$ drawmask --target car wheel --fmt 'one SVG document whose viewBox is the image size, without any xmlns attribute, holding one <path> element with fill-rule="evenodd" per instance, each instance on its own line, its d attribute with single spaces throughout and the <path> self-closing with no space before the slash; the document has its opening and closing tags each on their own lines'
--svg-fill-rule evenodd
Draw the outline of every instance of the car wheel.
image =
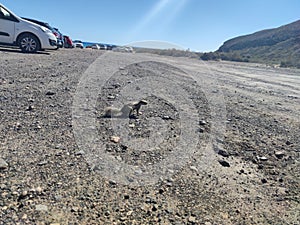
<svg viewBox="0 0 300 225">
<path fill-rule="evenodd" d="M 40 50 L 40 43 L 37 37 L 31 34 L 22 34 L 19 38 L 19 47 L 21 48 L 22 52 L 32 53 L 37 51 Z"/>
</svg>

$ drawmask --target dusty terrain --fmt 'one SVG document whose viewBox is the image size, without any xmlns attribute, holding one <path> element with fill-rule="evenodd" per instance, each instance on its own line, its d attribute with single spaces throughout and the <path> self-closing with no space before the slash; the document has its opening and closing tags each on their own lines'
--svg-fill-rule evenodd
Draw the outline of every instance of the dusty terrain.
<svg viewBox="0 0 300 225">
<path fill-rule="evenodd" d="M 18 51 L 2 48 L 0 52 L 0 110 L 1 114 L 0 135 L 0 224 L 74 224 L 263 224 L 300 224 L 300 169 L 299 165 L 300 139 L 300 70 L 270 68 L 263 65 L 226 62 L 212 62 L 204 63 L 196 59 L 163 57 L 149 54 L 110 53 L 94 50 L 64 50 L 45 52 L 38 54 L 23 54 Z M 102 118 L 103 108 L 113 105 L 119 109 L 126 101 L 146 99 L 149 104 L 141 107 L 142 114 L 127 118 Z M 89 142 L 89 136 L 98 140 Z M 98 88 L 97 94 L 88 95 Z M 137 168 L 133 173 L 131 168 Z M 91 130 L 94 134 L 88 135 Z"/>
</svg>

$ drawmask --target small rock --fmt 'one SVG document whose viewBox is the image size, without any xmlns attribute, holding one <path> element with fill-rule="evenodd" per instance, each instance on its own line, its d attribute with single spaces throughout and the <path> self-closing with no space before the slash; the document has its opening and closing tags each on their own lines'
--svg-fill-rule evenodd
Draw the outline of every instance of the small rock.
<svg viewBox="0 0 300 225">
<path fill-rule="evenodd" d="M 230 165 L 227 161 L 223 160 L 218 160 L 219 163 L 224 167 L 230 167 Z"/>
<path fill-rule="evenodd" d="M 269 159 L 267 157 L 263 156 L 258 158 L 260 159 L 259 160 L 263 161 L 267 161 Z"/>
<path fill-rule="evenodd" d="M 277 151 L 276 150 L 275 155 L 277 158 L 281 158 L 285 155 L 283 151 Z"/>
<path fill-rule="evenodd" d="M 31 105 L 29 105 L 26 109 L 26 111 L 31 111 L 35 109 L 35 107 Z"/>
<path fill-rule="evenodd" d="M 196 223 L 197 222 L 196 217 L 192 216 L 190 216 L 188 220 L 190 223 Z"/>
<path fill-rule="evenodd" d="M 6 161 L 3 160 L 5 159 L 0 158 L 0 170 L 3 169 L 7 169 L 8 167 L 8 165 Z"/>
<path fill-rule="evenodd" d="M 113 99 L 117 98 L 116 97 L 112 95 L 109 95 L 107 98 L 112 100 Z"/>
<path fill-rule="evenodd" d="M 203 126 L 207 124 L 208 123 L 204 120 L 200 121 L 199 124 Z"/>
<path fill-rule="evenodd" d="M 130 129 L 131 128 L 134 128 L 135 126 L 135 124 L 131 123 L 133 124 L 129 124 Z"/>
<path fill-rule="evenodd" d="M 287 141 L 286 140 L 286 145 L 291 145 L 292 143 L 293 142 Z"/>
<path fill-rule="evenodd" d="M 48 211 L 48 207 L 46 205 L 38 204 L 40 205 L 36 205 L 35 208 L 36 211 Z"/>
<path fill-rule="evenodd" d="M 50 90 L 46 92 L 47 97 L 48 96 L 52 96 L 56 94 L 54 91 L 50 91 Z"/>
<path fill-rule="evenodd" d="M 112 185 L 116 185 L 117 183 L 117 182 L 113 180 L 109 180 L 109 184 Z"/>
<path fill-rule="evenodd" d="M 119 143 L 120 141 L 120 137 L 116 136 L 112 136 L 110 139 L 111 141 L 115 143 Z"/>
<path fill-rule="evenodd" d="M 22 220 L 27 220 L 28 217 L 27 214 L 25 214 L 22 216 Z"/>
<path fill-rule="evenodd" d="M 261 182 L 264 184 L 268 182 L 267 181 L 264 177 L 262 180 L 261 178 Z"/>
<path fill-rule="evenodd" d="M 60 223 L 52 223 L 49 225 L 60 225 Z"/>
<path fill-rule="evenodd" d="M 78 156 L 80 155 L 84 155 L 86 153 L 82 150 L 77 152 L 74 154 Z"/>
<path fill-rule="evenodd" d="M 42 161 L 37 164 L 40 166 L 42 166 L 47 164 L 49 162 L 45 161 Z"/>
<path fill-rule="evenodd" d="M 199 128 L 199 132 L 202 133 L 206 132 L 205 131 L 205 129 L 203 128 Z"/>
<path fill-rule="evenodd" d="M 218 154 L 224 157 L 229 157 L 229 155 L 227 151 L 222 149 L 219 149 L 218 152 Z"/>
</svg>

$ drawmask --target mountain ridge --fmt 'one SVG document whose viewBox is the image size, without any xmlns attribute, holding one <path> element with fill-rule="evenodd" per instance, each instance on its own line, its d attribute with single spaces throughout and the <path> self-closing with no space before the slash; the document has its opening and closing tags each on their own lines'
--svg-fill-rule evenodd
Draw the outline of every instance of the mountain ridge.
<svg viewBox="0 0 300 225">
<path fill-rule="evenodd" d="M 200 58 L 204 60 L 227 60 L 231 61 L 254 62 L 270 64 L 277 64 L 283 67 L 295 67 L 300 68 L 300 19 L 291 23 L 274 28 L 258 31 L 253 33 L 232 38 L 224 42 L 217 51 L 202 54 Z"/>
</svg>

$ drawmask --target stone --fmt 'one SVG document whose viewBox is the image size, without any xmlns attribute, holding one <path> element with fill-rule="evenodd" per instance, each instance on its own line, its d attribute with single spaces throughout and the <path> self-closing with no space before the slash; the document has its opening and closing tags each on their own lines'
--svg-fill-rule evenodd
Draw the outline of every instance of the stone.
<svg viewBox="0 0 300 225">
<path fill-rule="evenodd" d="M 219 149 L 218 152 L 218 154 L 224 157 L 229 157 L 229 155 L 227 151 L 222 149 Z"/>
<path fill-rule="evenodd" d="M 39 204 L 35 206 L 35 210 L 38 211 L 48 211 L 48 207 L 47 206 L 42 204 Z"/>
<path fill-rule="evenodd" d="M 42 166 L 47 164 L 49 162 L 45 161 L 42 161 L 37 164 L 40 166 Z"/>
<path fill-rule="evenodd" d="M 79 151 L 74 154 L 78 156 L 80 155 L 84 155 L 86 153 L 82 150 Z"/>
<path fill-rule="evenodd" d="M 275 155 L 277 158 L 281 158 L 286 154 L 282 151 L 275 151 Z"/>
<path fill-rule="evenodd" d="M 188 219 L 189 222 L 192 223 L 196 223 L 197 221 L 196 217 L 192 216 L 191 215 Z"/>
<path fill-rule="evenodd" d="M 223 160 L 218 160 L 219 163 L 224 167 L 230 167 L 230 165 L 227 161 Z"/>
<path fill-rule="evenodd" d="M 56 94 L 54 91 L 50 91 L 50 90 L 46 92 L 47 97 L 48 96 L 52 96 Z"/>
<path fill-rule="evenodd" d="M 262 161 L 267 161 L 269 159 L 267 157 L 263 156 L 258 158 Z"/>
<path fill-rule="evenodd" d="M 115 143 L 119 143 L 120 141 L 120 137 L 116 136 L 112 136 L 110 139 L 111 141 Z"/>
<path fill-rule="evenodd" d="M 110 94 L 107 98 L 112 100 L 116 98 L 115 96 L 111 95 Z"/>
<path fill-rule="evenodd" d="M 264 184 L 268 182 L 267 181 L 264 177 L 262 180 L 261 178 L 261 182 Z"/>
<path fill-rule="evenodd" d="M 0 170 L 5 169 L 9 168 L 8 167 L 8 165 L 6 161 L 3 160 L 5 159 L 0 158 Z"/>
<path fill-rule="evenodd" d="M 198 123 L 203 126 L 207 124 L 208 123 L 204 120 L 202 120 Z"/>
<path fill-rule="evenodd" d="M 129 124 L 130 129 L 131 128 L 134 128 L 135 126 L 135 124 L 131 123 L 133 124 Z"/>
</svg>

